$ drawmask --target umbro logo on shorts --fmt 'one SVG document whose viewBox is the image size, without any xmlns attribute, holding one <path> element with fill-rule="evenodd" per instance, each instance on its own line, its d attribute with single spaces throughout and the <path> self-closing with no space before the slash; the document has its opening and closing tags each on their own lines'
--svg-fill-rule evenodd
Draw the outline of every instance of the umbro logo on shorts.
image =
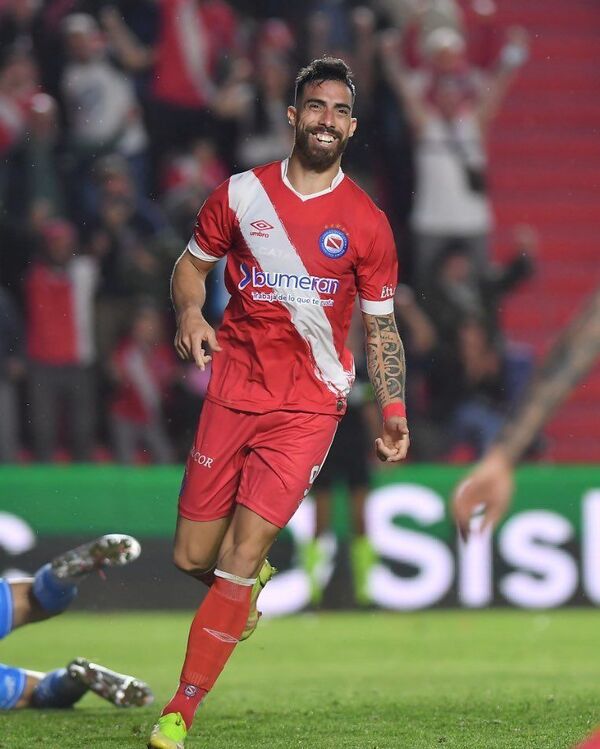
<svg viewBox="0 0 600 749">
<path fill-rule="evenodd" d="M 204 627 L 203 629 L 209 634 L 219 640 L 223 642 L 230 643 L 236 643 L 240 640 L 226 633 L 208 628 Z"/>
</svg>

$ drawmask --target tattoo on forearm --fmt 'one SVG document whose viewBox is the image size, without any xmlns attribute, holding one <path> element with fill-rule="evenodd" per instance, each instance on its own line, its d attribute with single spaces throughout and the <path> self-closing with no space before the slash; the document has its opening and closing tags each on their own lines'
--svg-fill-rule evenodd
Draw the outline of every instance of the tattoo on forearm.
<svg viewBox="0 0 600 749">
<path fill-rule="evenodd" d="M 378 404 L 382 408 L 389 403 L 399 400 L 404 401 L 405 397 L 405 358 L 403 345 L 398 332 L 393 314 L 376 316 L 365 315 L 366 332 L 367 366 L 370 380 L 373 386 Z"/>
<path fill-rule="evenodd" d="M 582 310 L 563 331 L 538 370 L 516 414 L 508 422 L 496 441 L 515 462 L 521 459 L 542 427 L 580 379 L 584 377 L 600 354 L 600 289 L 598 289 Z"/>
</svg>

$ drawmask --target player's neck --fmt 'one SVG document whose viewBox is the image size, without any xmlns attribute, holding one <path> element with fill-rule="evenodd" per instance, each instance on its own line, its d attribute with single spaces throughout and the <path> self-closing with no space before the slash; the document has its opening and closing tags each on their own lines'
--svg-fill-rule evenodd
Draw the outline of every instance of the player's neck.
<svg viewBox="0 0 600 749">
<path fill-rule="evenodd" d="M 301 162 L 297 155 L 292 152 L 288 162 L 286 175 L 288 180 L 294 189 L 301 195 L 311 195 L 321 192 L 330 188 L 340 169 L 340 162 L 339 158 L 330 168 L 322 172 L 317 172 L 306 168 Z"/>
</svg>

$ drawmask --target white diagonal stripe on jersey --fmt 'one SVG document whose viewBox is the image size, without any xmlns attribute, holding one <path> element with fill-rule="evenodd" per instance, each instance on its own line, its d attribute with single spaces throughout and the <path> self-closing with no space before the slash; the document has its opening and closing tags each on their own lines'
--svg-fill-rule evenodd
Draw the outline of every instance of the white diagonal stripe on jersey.
<svg viewBox="0 0 600 749">
<path fill-rule="evenodd" d="M 229 205 L 236 215 L 242 235 L 248 247 L 263 271 L 298 276 L 310 276 L 290 239 L 264 187 L 252 170 L 231 177 L 229 183 Z M 302 295 L 311 298 L 311 303 L 299 305 L 286 301 L 279 302 L 290 312 L 292 323 L 300 335 L 308 344 L 317 368 L 315 375 L 337 396 L 346 396 L 350 389 L 349 379 L 338 357 L 335 347 L 331 325 L 324 310 L 320 305 L 312 305 L 312 299 L 320 299 L 318 292 L 311 290 L 299 290 Z M 269 237 L 253 237 L 251 223 L 258 218 L 271 224 L 275 228 L 268 231 Z M 283 292 L 288 289 L 276 286 L 270 287 Z"/>
</svg>

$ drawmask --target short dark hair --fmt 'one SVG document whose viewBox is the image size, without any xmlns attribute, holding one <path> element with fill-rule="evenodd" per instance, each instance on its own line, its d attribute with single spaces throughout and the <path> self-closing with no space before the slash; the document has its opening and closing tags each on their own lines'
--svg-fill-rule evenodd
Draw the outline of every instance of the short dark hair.
<svg viewBox="0 0 600 749">
<path fill-rule="evenodd" d="M 294 101 L 296 102 L 307 84 L 315 82 L 320 83 L 331 80 L 343 82 L 350 90 L 352 97 L 352 102 L 354 102 L 356 92 L 355 85 L 352 79 L 353 74 L 348 65 L 341 58 L 327 57 L 317 59 L 313 60 L 310 64 L 300 70 L 295 81 L 295 90 Z"/>
</svg>

